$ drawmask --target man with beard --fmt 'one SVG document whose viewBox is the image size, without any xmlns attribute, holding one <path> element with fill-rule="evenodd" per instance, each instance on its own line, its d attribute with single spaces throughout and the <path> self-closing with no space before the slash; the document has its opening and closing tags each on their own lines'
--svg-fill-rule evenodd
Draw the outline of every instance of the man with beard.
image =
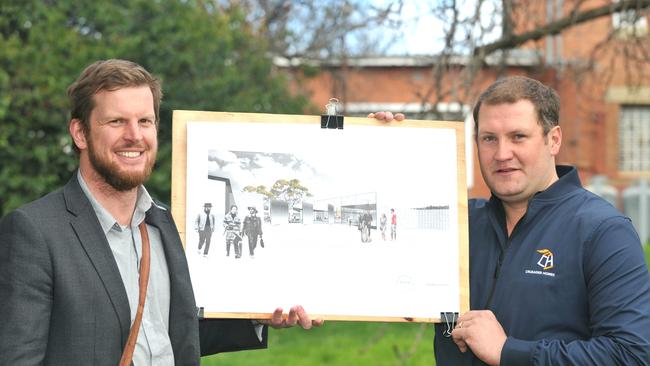
<svg viewBox="0 0 650 366">
<path fill-rule="evenodd" d="M 64 187 L 10 213 L 0 223 L 0 365 L 132 365 L 198 365 L 200 354 L 266 347 L 266 327 L 248 320 L 198 320 L 187 263 L 176 227 L 169 211 L 152 200 L 143 185 L 151 173 L 156 157 L 160 102 L 162 94 L 159 82 L 139 65 L 124 60 L 106 60 L 91 64 L 68 89 L 71 106 L 70 133 L 79 156 L 79 169 Z M 321 321 L 311 321 L 302 307 L 296 305 L 284 319 L 281 308 L 275 309 L 271 319 L 260 321 L 278 328 L 299 323 L 305 329 Z"/>
<path fill-rule="evenodd" d="M 257 245 L 258 237 L 263 241 L 262 237 L 263 231 L 262 233 L 261 219 L 255 215 L 257 215 L 257 208 L 250 206 L 252 207 L 248 207 L 249 211 L 249 215 L 245 217 L 243 225 L 242 232 L 244 234 L 248 237 L 249 247 L 249 256 L 254 259 L 254 252 Z"/>
</svg>

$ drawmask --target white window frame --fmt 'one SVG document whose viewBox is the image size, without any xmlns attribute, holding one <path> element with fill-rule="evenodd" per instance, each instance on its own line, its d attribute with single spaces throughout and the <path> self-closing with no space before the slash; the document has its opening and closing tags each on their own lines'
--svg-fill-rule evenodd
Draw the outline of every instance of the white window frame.
<svg viewBox="0 0 650 366">
<path fill-rule="evenodd" d="M 619 113 L 619 123 L 618 127 L 619 137 L 618 151 L 619 157 L 618 167 L 620 172 L 650 172 L 650 105 L 621 105 Z"/>
<path fill-rule="evenodd" d="M 646 14 L 637 14 L 637 9 L 631 8 L 620 12 L 612 13 L 612 27 L 616 30 L 623 36 L 633 36 L 640 37 L 648 34 L 648 20 Z M 618 2 L 618 0 L 614 0 L 614 2 Z"/>
</svg>

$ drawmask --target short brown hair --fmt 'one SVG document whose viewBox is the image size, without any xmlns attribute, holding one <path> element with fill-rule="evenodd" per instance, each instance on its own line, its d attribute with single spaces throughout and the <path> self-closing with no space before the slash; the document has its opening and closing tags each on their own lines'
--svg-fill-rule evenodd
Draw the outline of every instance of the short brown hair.
<svg viewBox="0 0 650 366">
<path fill-rule="evenodd" d="M 513 76 L 498 80 L 488 87 L 480 96 L 473 110 L 473 117 L 475 122 L 474 129 L 475 138 L 477 138 L 479 121 L 478 117 L 480 109 L 483 104 L 490 105 L 495 105 L 507 103 L 515 103 L 520 100 L 529 100 L 534 106 L 538 114 L 538 122 L 542 127 L 545 136 L 554 126 L 559 126 L 560 98 L 556 91 L 536 80 L 527 77 L 519 76 Z"/>
<path fill-rule="evenodd" d="M 80 120 L 84 133 L 88 133 L 90 125 L 89 121 L 90 115 L 95 105 L 93 97 L 96 93 L 104 90 L 112 91 L 128 87 L 134 87 L 148 85 L 153 95 L 156 125 L 159 123 L 159 109 L 162 96 L 162 90 L 160 82 L 141 66 L 131 61 L 116 59 L 110 59 L 95 62 L 87 67 L 76 80 L 69 87 L 67 91 L 71 108 L 71 118 Z"/>
</svg>

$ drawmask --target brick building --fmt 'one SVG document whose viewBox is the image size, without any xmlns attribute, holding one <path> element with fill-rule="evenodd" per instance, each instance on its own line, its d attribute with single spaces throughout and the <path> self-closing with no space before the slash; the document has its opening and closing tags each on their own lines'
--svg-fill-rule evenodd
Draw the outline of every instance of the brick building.
<svg viewBox="0 0 650 366">
<path fill-rule="evenodd" d="M 442 89 L 434 90 L 436 57 L 374 57 L 324 61 L 278 60 L 276 64 L 290 72 L 296 83 L 296 92 L 310 94 L 312 103 L 320 108 L 325 105 L 330 97 L 338 97 L 343 103 L 346 115 L 357 116 L 380 110 L 389 110 L 406 113 L 408 118 L 460 120 L 471 121 L 471 109 L 479 92 L 502 75 L 525 75 L 539 80 L 557 90 L 562 100 L 560 123 L 563 133 L 563 144 L 558 162 L 578 166 L 584 184 L 588 184 L 593 175 L 605 175 L 611 185 L 620 191 L 640 178 L 650 179 L 650 85 L 642 79 L 642 75 L 650 75 L 650 64 L 626 64 L 624 54 L 634 47 L 646 51 L 646 61 L 650 54 L 647 12 L 640 15 L 627 13 L 604 17 L 571 27 L 557 35 L 543 38 L 508 53 L 507 57 L 491 56 L 480 68 L 474 78 L 465 80 L 468 58 L 458 57 L 446 68 L 441 80 Z M 472 150 L 473 162 L 467 162 L 474 172 L 469 197 L 489 197 L 489 192 L 482 180 L 475 156 L 475 147 L 470 137 L 467 146 Z M 564 14 L 547 5 L 552 3 L 561 7 L 562 1 L 548 0 L 539 2 L 539 13 L 551 20 L 560 18 Z M 594 52 L 595 46 L 611 34 L 611 44 Z M 605 2 L 600 0 L 592 0 L 587 3 L 597 7 Z"/>
</svg>

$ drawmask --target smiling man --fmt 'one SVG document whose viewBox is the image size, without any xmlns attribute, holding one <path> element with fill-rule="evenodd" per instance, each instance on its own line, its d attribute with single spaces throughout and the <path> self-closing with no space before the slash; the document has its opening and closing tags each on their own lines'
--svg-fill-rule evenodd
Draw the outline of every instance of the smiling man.
<svg viewBox="0 0 650 366">
<path fill-rule="evenodd" d="M 490 200 L 474 199 L 469 201 L 470 311 L 461 315 L 450 338 L 443 324 L 437 324 L 434 343 L 437 366 L 473 365 L 650 365 L 650 278 L 639 239 L 630 221 L 604 200 L 582 188 L 576 168 L 556 165 L 556 157 L 560 150 L 562 135 L 559 123 L 560 100 L 556 92 L 538 81 L 524 77 L 509 77 L 497 81 L 482 93 L 474 107 L 475 136 L 481 173 L 492 194 Z M 390 120 L 384 111 L 369 116 L 382 120 Z"/>
<path fill-rule="evenodd" d="M 477 309 L 461 315 L 451 338 L 443 337 L 440 328 L 436 334 L 435 351 L 441 365 L 481 364 L 498 365 L 648 365 L 650 361 L 650 280 L 639 239 L 630 221 L 605 201 L 582 188 L 575 168 L 555 165 L 562 139 L 559 118 L 560 99 L 555 91 L 537 81 L 523 77 L 510 77 L 496 82 L 481 95 L 474 109 L 475 135 L 481 173 L 492 194 L 491 200 L 471 200 L 469 209 L 471 309 Z"/>
<path fill-rule="evenodd" d="M 0 223 L 0 365 L 198 365 L 200 354 L 266 347 L 266 327 L 248 320 L 203 320 L 199 323 L 187 264 L 177 230 L 169 211 L 154 202 L 143 185 L 151 173 L 156 158 L 159 109 L 162 93 L 159 82 L 139 65 L 123 60 L 106 60 L 91 64 L 68 89 L 71 106 L 70 133 L 79 156 L 79 169 L 64 187 L 7 215 Z M 322 322 L 312 322 L 301 306 L 295 306 L 285 318 L 280 308 L 275 310 L 271 319 L 262 321 L 275 327 L 299 325 L 307 329 Z"/>
</svg>

